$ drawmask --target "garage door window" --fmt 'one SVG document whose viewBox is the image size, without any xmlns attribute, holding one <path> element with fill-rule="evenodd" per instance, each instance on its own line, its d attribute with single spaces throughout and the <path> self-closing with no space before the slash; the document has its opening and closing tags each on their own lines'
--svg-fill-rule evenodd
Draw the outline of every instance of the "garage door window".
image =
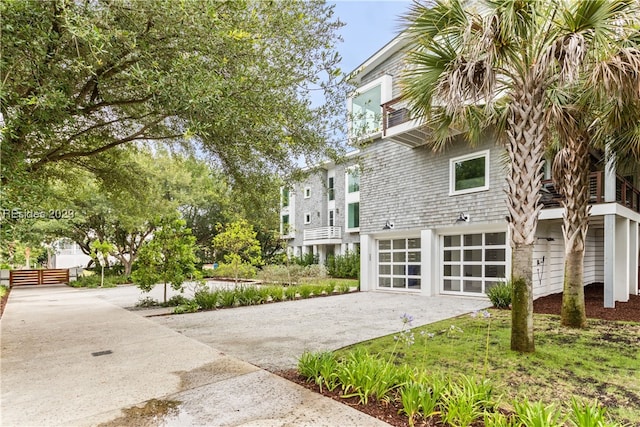
<svg viewBox="0 0 640 427">
<path fill-rule="evenodd" d="M 404 238 L 402 239 L 378 240 L 378 286 L 382 288 L 405 289 L 419 290 L 421 286 L 421 245 L 420 238 Z"/>
<path fill-rule="evenodd" d="M 461 293 L 478 294 L 485 293 L 493 286 L 506 277 L 506 233 L 501 232 L 497 233 L 480 233 L 459 235 L 441 236 L 443 268 L 442 274 L 443 280 L 443 292 L 450 293 Z"/>
</svg>

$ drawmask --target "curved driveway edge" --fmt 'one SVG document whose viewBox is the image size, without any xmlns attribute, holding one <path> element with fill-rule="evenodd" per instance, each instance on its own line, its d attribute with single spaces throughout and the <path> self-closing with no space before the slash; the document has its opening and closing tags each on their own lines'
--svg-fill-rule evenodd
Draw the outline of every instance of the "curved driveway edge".
<svg viewBox="0 0 640 427">
<path fill-rule="evenodd" d="M 117 297 L 119 289 L 79 290 L 63 286 L 13 288 L 0 325 L 2 352 L 0 361 L 1 389 L 0 425 L 5 426 L 89 426 L 115 419 L 121 415 L 120 409 L 142 404 L 149 399 L 169 399 L 181 401 L 179 418 L 157 424 L 194 426 L 283 426 L 287 425 L 366 426 L 381 426 L 386 424 L 330 399 L 323 397 L 245 362 L 225 355 L 210 345 L 204 344 L 109 302 L 110 297 Z"/>
</svg>

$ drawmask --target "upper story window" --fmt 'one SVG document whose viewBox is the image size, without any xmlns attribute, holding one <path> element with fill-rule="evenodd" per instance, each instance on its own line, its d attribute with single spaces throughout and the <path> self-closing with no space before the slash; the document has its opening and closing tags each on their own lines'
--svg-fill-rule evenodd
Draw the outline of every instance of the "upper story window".
<svg viewBox="0 0 640 427">
<path fill-rule="evenodd" d="M 359 168 L 353 168 L 349 170 L 348 169 L 347 175 L 348 185 L 347 189 L 348 193 L 352 193 L 359 192 L 360 178 Z"/>
<path fill-rule="evenodd" d="M 327 188 L 328 196 L 328 200 L 330 201 L 335 200 L 334 178 L 335 177 L 329 177 L 328 180 L 328 190 Z"/>
<path fill-rule="evenodd" d="M 304 224 L 310 224 L 311 222 L 311 213 L 305 213 L 304 216 Z"/>
<path fill-rule="evenodd" d="M 392 84 L 392 80 L 391 76 L 386 75 L 359 88 L 349 100 L 348 104 L 350 123 L 350 137 L 355 139 L 370 136 L 382 131 L 382 109 L 381 105 L 391 99 Z"/>
<path fill-rule="evenodd" d="M 282 207 L 288 207 L 290 203 L 290 192 L 289 188 L 285 187 L 283 187 L 282 190 L 281 198 L 282 202 Z"/>
<path fill-rule="evenodd" d="M 310 198 L 311 196 L 311 191 L 310 187 L 305 187 L 304 192 L 304 198 Z"/>
<path fill-rule="evenodd" d="M 450 160 L 450 195 L 462 194 L 486 190 L 489 188 L 489 150 L 474 153 L 467 155 L 458 157 Z"/>
<path fill-rule="evenodd" d="M 347 209 L 347 229 L 355 229 L 359 228 L 359 201 L 354 203 L 349 203 Z"/>
</svg>

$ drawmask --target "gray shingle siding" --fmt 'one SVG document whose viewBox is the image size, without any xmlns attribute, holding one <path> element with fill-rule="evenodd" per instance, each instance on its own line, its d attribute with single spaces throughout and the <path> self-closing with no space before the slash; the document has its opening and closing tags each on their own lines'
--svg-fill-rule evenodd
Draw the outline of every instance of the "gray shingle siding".
<svg viewBox="0 0 640 427">
<path fill-rule="evenodd" d="M 444 153 L 435 153 L 427 147 L 409 148 L 389 141 L 379 140 L 368 147 L 362 161 L 360 216 L 360 234 L 379 232 L 387 219 L 393 221 L 395 230 L 428 229 L 450 226 L 454 224 L 459 212 L 464 211 L 474 223 L 504 223 L 507 212 L 504 189 L 505 185 L 503 156 L 504 148 L 489 140 L 471 149 L 464 141 L 456 140 Z M 450 158 L 490 149 L 490 167 L 489 190 L 460 195 L 449 196 L 449 178 Z"/>
</svg>

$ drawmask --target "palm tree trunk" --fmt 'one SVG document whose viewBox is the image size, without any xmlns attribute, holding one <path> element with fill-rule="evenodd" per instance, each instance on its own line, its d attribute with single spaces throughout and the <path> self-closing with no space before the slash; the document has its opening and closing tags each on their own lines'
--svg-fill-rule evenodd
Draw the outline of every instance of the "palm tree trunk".
<svg viewBox="0 0 640 427">
<path fill-rule="evenodd" d="M 588 230 L 589 212 L 589 170 L 588 135 L 575 128 L 566 133 L 567 137 L 565 148 L 558 153 L 554 162 L 554 177 L 560 191 L 564 197 L 563 231 L 565 250 L 565 266 L 562 305 L 561 312 L 561 325 L 580 329 L 586 326 L 586 317 L 584 297 L 584 258 L 586 234 Z"/>
<path fill-rule="evenodd" d="M 508 138 L 507 151 L 510 158 L 511 168 L 507 176 L 507 205 L 509 212 L 509 227 L 512 251 L 512 267 L 511 278 L 513 283 L 511 349 L 520 352 L 535 352 L 533 324 L 533 286 L 532 279 L 533 249 L 539 212 L 543 206 L 539 203 L 544 155 L 544 143 L 546 123 L 543 86 L 533 76 L 516 85 L 517 89 L 510 107 L 510 115 L 506 128 Z"/>
</svg>

